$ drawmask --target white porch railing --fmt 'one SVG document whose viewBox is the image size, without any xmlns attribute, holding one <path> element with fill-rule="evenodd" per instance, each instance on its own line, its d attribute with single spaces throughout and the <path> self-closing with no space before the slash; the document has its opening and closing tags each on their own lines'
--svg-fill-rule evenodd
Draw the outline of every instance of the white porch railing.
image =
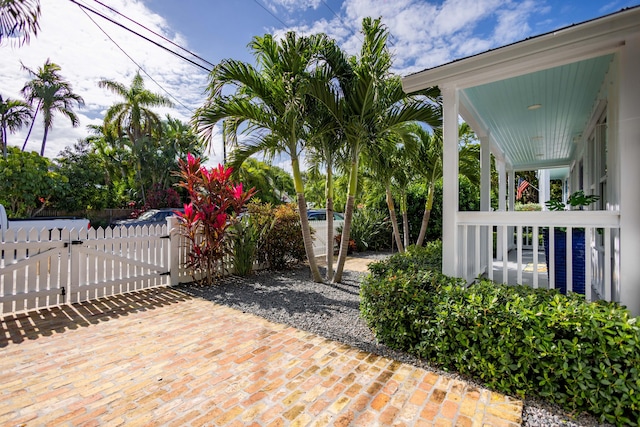
<svg viewBox="0 0 640 427">
<path fill-rule="evenodd" d="M 618 301 L 619 291 L 619 257 L 617 252 L 619 235 L 619 213 L 611 211 L 566 211 L 560 212 L 457 212 L 458 236 L 458 247 L 456 265 L 457 275 L 470 282 L 482 275 L 492 280 L 509 284 L 524 284 L 523 277 L 531 272 L 529 283 L 535 288 L 542 287 L 555 288 L 556 267 L 555 252 L 555 232 L 549 232 L 548 271 L 541 267 L 545 265 L 542 241 L 543 229 L 566 229 L 566 290 L 573 291 L 574 276 L 584 273 L 585 297 L 589 300 L 601 299 Z M 573 228 L 582 228 L 585 232 L 585 249 L 584 272 L 573 272 L 572 233 Z M 525 265 L 522 258 L 526 251 L 531 257 L 531 262 Z"/>
</svg>

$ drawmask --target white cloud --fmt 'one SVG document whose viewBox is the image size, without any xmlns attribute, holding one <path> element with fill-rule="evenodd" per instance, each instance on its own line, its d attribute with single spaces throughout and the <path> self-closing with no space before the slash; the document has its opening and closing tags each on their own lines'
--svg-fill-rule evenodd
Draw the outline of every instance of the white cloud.
<svg viewBox="0 0 640 427">
<path fill-rule="evenodd" d="M 285 8 L 287 11 L 291 12 L 299 10 L 305 10 L 310 8 L 314 9 L 318 8 L 320 4 L 320 0 L 273 0 L 268 3 L 271 5 L 277 5 Z"/>
<path fill-rule="evenodd" d="M 0 62 L 0 94 L 21 99 L 20 91 L 30 76 L 20 68 L 20 61 L 33 70 L 43 65 L 47 58 L 61 67 L 61 75 L 72 84 L 74 92 L 83 97 L 86 104 L 84 108 L 77 110 L 80 118 L 80 127 L 73 129 L 66 117 L 59 115 L 54 117 L 54 125 L 49 134 L 45 155 L 53 158 L 67 146 L 86 136 L 86 125 L 99 123 L 108 107 L 119 99 L 96 84 L 101 79 L 115 80 L 128 86 L 138 68 L 89 18 L 79 7 L 66 0 L 48 0 L 42 3 L 41 32 L 27 45 L 21 47 L 1 46 L 2 58 Z M 89 14 L 128 54 L 162 86 L 157 85 L 143 73 L 146 87 L 154 92 L 167 95 L 161 88 L 165 89 L 191 110 L 201 105 L 204 97 L 203 90 L 206 84 L 206 73 L 188 64 L 171 54 L 95 15 Z M 128 16 L 142 23 L 151 29 L 170 38 L 171 31 L 164 18 L 151 12 L 138 0 L 113 0 L 108 4 L 116 10 L 126 10 Z M 39 151 L 43 132 L 41 122 L 38 118 L 26 149 Z M 161 115 L 169 113 L 174 117 L 188 121 L 192 112 L 178 105 L 175 109 L 159 109 Z M 9 145 L 22 146 L 27 129 L 9 136 Z M 174 33 L 172 39 L 177 43 L 185 44 L 184 37 Z M 116 19 L 115 15 L 105 9 L 101 12 Z"/>
</svg>

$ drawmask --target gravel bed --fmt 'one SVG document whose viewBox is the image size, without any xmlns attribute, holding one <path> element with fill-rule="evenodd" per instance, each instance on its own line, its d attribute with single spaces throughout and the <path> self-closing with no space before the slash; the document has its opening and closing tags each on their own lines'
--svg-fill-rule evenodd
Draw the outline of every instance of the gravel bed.
<svg viewBox="0 0 640 427">
<path fill-rule="evenodd" d="M 307 267 L 300 267 L 287 271 L 274 272 L 266 271 L 259 272 L 249 277 L 230 277 L 223 279 L 218 286 L 204 287 L 193 284 L 186 284 L 176 287 L 183 292 L 209 300 L 213 302 L 253 314 L 277 323 L 285 324 L 383 356 L 430 370 L 439 374 L 466 381 L 481 386 L 468 378 L 463 378 L 456 374 L 442 371 L 409 354 L 391 349 L 377 342 L 373 334 L 359 315 L 359 293 L 360 281 L 364 273 L 345 271 L 342 284 L 320 284 L 312 281 Z M 523 426 L 536 427 L 556 426 L 579 427 L 601 426 L 596 419 L 585 414 L 576 417 L 566 413 L 561 408 L 538 399 L 529 398 L 524 401 Z"/>
</svg>

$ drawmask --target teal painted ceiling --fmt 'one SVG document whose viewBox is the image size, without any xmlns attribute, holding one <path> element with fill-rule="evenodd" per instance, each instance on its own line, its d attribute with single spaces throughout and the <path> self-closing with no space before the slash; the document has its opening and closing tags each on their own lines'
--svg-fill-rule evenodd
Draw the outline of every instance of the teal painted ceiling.
<svg viewBox="0 0 640 427">
<path fill-rule="evenodd" d="M 530 170 L 552 166 L 568 165 L 572 159 L 576 145 L 590 118 L 606 75 L 614 55 L 606 55 L 590 59 L 474 87 L 463 90 L 463 96 L 469 104 L 467 108 L 490 134 L 492 143 L 496 145 L 516 170 L 522 170 L 523 166 Z"/>
</svg>

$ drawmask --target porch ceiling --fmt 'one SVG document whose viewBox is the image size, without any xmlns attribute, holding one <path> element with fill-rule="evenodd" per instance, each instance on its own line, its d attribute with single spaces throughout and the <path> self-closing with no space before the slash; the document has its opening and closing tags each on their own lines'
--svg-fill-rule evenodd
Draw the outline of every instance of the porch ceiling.
<svg viewBox="0 0 640 427">
<path fill-rule="evenodd" d="M 492 142 L 505 157 L 515 170 L 531 170 L 554 166 L 568 165 L 579 140 L 595 107 L 600 89 L 613 58 L 612 53 L 601 56 L 535 72 L 463 89 L 460 98 L 466 113 L 472 116 L 464 119 L 481 126 L 483 131 L 489 134 Z"/>
</svg>

